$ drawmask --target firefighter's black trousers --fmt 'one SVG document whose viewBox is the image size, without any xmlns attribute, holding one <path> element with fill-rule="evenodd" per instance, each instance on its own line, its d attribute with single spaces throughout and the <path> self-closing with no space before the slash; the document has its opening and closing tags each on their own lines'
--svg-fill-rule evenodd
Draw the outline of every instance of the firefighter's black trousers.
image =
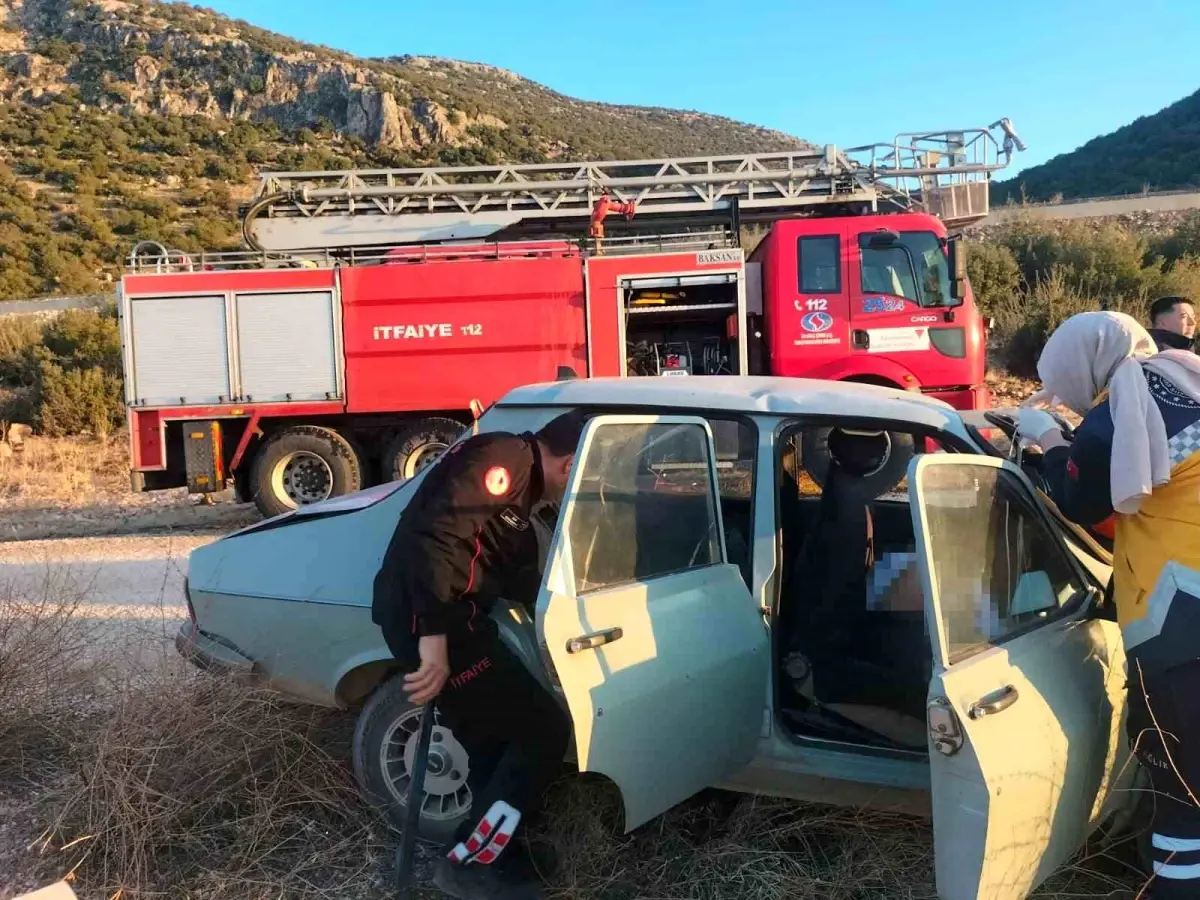
<svg viewBox="0 0 1200 900">
<path fill-rule="evenodd" d="M 562 706 L 548 693 L 500 638 L 495 621 L 481 614 L 470 623 L 455 628 L 447 637 L 451 676 L 436 701 L 440 716 L 470 753 L 470 770 L 467 782 L 473 794 L 471 813 L 457 832 L 449 851 L 459 861 L 492 862 L 513 837 L 515 827 L 524 827 L 538 811 L 545 790 L 561 770 L 570 737 L 570 723 Z"/>
<path fill-rule="evenodd" d="M 1159 900 L 1176 900 L 1180 898 L 1200 898 L 1200 659 L 1144 679 L 1132 661 L 1128 678 L 1128 738 L 1140 762 L 1150 775 L 1154 806 L 1149 842 L 1153 859 L 1154 873 L 1148 892 L 1141 896 Z"/>
</svg>

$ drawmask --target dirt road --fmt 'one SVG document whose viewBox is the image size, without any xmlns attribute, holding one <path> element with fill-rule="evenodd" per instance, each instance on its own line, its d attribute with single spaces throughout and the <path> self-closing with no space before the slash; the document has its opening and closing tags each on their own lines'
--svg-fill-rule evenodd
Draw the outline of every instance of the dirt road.
<svg viewBox="0 0 1200 900">
<path fill-rule="evenodd" d="M 79 606 L 75 618 L 97 638 L 136 637 L 144 652 L 168 645 L 186 613 L 182 588 L 190 550 L 216 539 L 217 534 L 187 536 L 134 536 L 95 538 L 71 538 L 0 543 L 0 590 L 29 604 L 44 596 L 53 602 L 77 600 Z"/>
</svg>

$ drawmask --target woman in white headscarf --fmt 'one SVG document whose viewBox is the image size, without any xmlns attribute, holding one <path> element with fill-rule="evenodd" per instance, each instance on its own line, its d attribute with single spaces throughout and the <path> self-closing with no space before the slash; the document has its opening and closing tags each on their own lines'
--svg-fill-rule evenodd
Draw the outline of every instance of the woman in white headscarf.
<svg viewBox="0 0 1200 900">
<path fill-rule="evenodd" d="M 1173 599 L 1147 617 L 1147 601 L 1169 560 L 1200 571 L 1200 355 L 1174 348 L 1159 353 L 1150 334 L 1131 316 L 1113 312 L 1088 312 L 1071 317 L 1052 334 L 1037 365 L 1044 387 L 1019 414 L 1018 432 L 1040 444 L 1045 452 L 1043 470 L 1051 497 L 1065 517 L 1088 528 L 1115 518 L 1113 593 L 1118 622 L 1126 632 L 1127 652 L 1133 644 L 1129 625 L 1165 617 Z M 1172 635 L 1169 660 L 1159 653 L 1154 672 L 1130 665 L 1127 726 L 1130 742 L 1150 777 L 1157 800 L 1153 816 L 1154 898 L 1200 897 L 1200 679 L 1200 635 Z M 1038 402 L 1056 400 L 1084 418 L 1069 444 L 1050 415 L 1033 407 Z"/>
</svg>

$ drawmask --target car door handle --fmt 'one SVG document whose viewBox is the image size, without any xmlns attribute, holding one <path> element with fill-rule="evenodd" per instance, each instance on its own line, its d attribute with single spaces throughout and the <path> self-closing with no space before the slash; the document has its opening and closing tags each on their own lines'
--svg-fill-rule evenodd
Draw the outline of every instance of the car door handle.
<svg viewBox="0 0 1200 900">
<path fill-rule="evenodd" d="M 1010 707 L 1017 701 L 1019 694 L 1015 686 L 1009 685 L 1001 690 L 978 701 L 969 708 L 968 713 L 971 719 L 977 719 L 1000 712 Z"/>
<path fill-rule="evenodd" d="M 594 649 L 617 640 L 623 636 L 622 628 L 616 627 L 594 633 L 577 637 L 569 640 L 566 648 L 567 652 L 571 654 Z"/>
</svg>

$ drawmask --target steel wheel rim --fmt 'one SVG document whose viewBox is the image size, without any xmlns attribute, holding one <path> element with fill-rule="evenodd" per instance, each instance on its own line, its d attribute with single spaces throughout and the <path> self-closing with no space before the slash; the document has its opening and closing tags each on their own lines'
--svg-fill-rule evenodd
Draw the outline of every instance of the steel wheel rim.
<svg viewBox="0 0 1200 900">
<path fill-rule="evenodd" d="M 466 814 L 471 807 L 472 793 L 466 782 L 469 772 L 469 759 L 466 750 L 448 727 L 442 726 L 440 714 L 436 712 L 430 741 L 428 761 L 420 816 L 425 819 L 454 821 Z M 400 806 L 406 806 L 422 714 L 419 709 L 410 709 L 394 721 L 381 740 L 379 760 L 388 792 Z"/>
<path fill-rule="evenodd" d="M 271 483 L 276 496 L 293 508 L 322 501 L 331 495 L 333 487 L 333 472 L 328 463 L 318 455 L 309 451 L 294 451 L 278 461 L 272 471 Z"/>
<path fill-rule="evenodd" d="M 430 442 L 423 445 L 416 451 L 408 456 L 405 461 L 403 474 L 405 478 L 413 478 L 434 462 L 447 448 L 448 444 L 437 442 Z"/>
</svg>

